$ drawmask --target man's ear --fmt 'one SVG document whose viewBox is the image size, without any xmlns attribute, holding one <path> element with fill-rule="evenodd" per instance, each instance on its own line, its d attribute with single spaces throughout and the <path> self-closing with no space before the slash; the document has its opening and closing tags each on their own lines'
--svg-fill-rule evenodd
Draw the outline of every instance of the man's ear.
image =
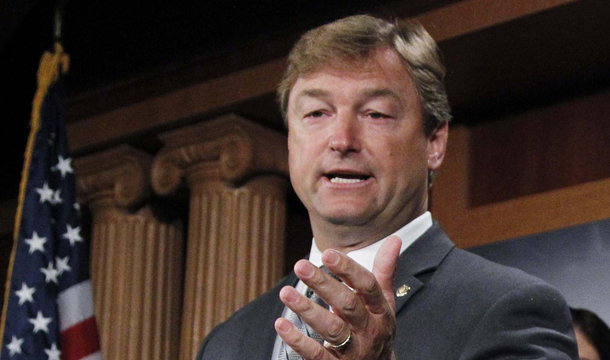
<svg viewBox="0 0 610 360">
<path fill-rule="evenodd" d="M 435 171 L 439 168 L 444 158 L 446 150 L 449 129 L 448 122 L 445 121 L 440 124 L 434 129 L 432 133 L 429 137 L 428 148 L 428 170 Z"/>
</svg>

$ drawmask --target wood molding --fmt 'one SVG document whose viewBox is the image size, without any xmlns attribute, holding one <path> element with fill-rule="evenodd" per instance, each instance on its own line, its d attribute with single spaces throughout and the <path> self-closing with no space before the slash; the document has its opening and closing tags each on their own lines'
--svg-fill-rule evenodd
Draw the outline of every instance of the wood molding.
<svg viewBox="0 0 610 360">
<path fill-rule="evenodd" d="M 153 131 L 177 122 L 202 116 L 213 111 L 257 97 L 274 93 L 285 68 L 285 59 L 282 58 L 249 68 L 155 97 L 105 113 L 72 122 L 68 128 L 69 137 L 74 152 L 82 152 L 124 139 L 139 133 Z M 422 14 L 416 17 L 439 41 L 453 38 L 518 18 L 527 16 L 565 4 L 576 0 L 546 0 L 542 1 L 520 0 L 511 1 L 509 7 L 506 3 L 490 0 L 466 0 L 459 3 L 454 4 Z"/>
<path fill-rule="evenodd" d="M 113 204 L 124 208 L 137 206 L 150 196 L 150 170 L 152 162 L 152 156 L 126 145 L 122 145 L 103 152 L 75 159 L 74 164 L 77 177 L 77 189 L 81 202 L 86 203 L 93 207 Z"/>
<path fill-rule="evenodd" d="M 271 173 L 288 177 L 288 157 L 285 136 L 233 114 L 229 114 L 215 119 L 175 130 L 161 135 L 161 140 L 167 145 L 155 157 L 152 172 L 152 181 L 154 190 L 161 195 L 167 195 L 177 190 L 185 180 L 192 184 L 215 177 L 232 184 L 242 183 L 253 176 Z"/>
<path fill-rule="evenodd" d="M 231 314 L 268 289 L 281 277 L 283 271 L 286 207 L 286 192 L 289 187 L 286 136 L 235 115 L 231 114 L 159 135 L 166 145 L 155 157 L 152 173 L 153 189 L 161 195 L 169 195 L 182 187 L 188 187 L 190 196 L 189 226 L 186 258 L 180 360 L 193 359 L 203 339 L 214 326 L 228 318 Z"/>
<path fill-rule="evenodd" d="M 610 218 L 610 179 L 604 179 L 492 204 L 474 207 L 469 206 L 468 186 L 470 153 L 469 129 L 464 127 L 452 128 L 445 164 L 439 171 L 432 193 L 433 214 L 456 245 L 465 248 L 553 230 L 603 219 Z"/>
<path fill-rule="evenodd" d="M 134 148 L 124 145 L 103 152 L 76 159 L 74 165 L 77 176 L 77 186 L 82 202 L 90 208 L 92 216 L 91 251 L 92 283 L 102 351 L 106 360 L 142 360 L 147 359 L 172 360 L 178 357 L 179 348 L 184 239 L 182 221 L 161 221 L 149 202 L 151 193 L 150 180 L 151 156 Z"/>
<path fill-rule="evenodd" d="M 428 31 L 437 42 L 450 39 L 523 17 L 579 0 L 512 0 L 508 2 L 493 0 L 466 0 L 424 13 L 415 17 Z"/>
<path fill-rule="evenodd" d="M 73 151 L 80 151 L 104 143 L 161 127 L 183 119 L 193 118 L 216 109 L 259 96 L 274 92 L 281 79 L 285 66 L 285 59 L 280 59 L 240 71 L 231 74 L 159 96 L 105 113 L 71 123 L 68 127 L 68 134 Z"/>
</svg>

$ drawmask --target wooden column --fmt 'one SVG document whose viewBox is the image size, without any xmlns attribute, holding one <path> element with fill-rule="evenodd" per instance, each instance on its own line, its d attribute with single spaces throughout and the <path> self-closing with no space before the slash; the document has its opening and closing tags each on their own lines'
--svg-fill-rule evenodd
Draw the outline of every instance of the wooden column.
<svg viewBox="0 0 610 360">
<path fill-rule="evenodd" d="M 150 172 L 152 157 L 125 145 L 105 152 L 76 160 L 77 186 L 83 203 L 89 206 L 92 214 L 92 277 L 95 306 L 103 355 L 106 360 L 173 360 L 178 358 L 183 270 L 183 234 L 181 220 L 165 222 L 158 220 L 150 203 Z"/>
<path fill-rule="evenodd" d="M 288 186 L 286 137 L 281 134 L 271 131 L 235 115 L 230 115 L 165 134 L 161 137 L 166 146 L 156 157 L 153 167 L 153 187 L 160 195 L 168 195 L 185 185 L 190 189 L 190 211 L 180 360 L 193 360 L 202 340 L 213 327 L 227 318 L 235 311 L 272 286 L 282 276 L 286 209 L 285 204 L 285 192 Z"/>
</svg>

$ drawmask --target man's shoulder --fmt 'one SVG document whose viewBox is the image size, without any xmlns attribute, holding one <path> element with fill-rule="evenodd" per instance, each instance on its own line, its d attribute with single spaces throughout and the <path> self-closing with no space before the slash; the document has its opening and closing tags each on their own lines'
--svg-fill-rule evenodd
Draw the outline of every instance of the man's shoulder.
<svg viewBox="0 0 610 360">
<path fill-rule="evenodd" d="M 279 299 L 279 292 L 283 286 L 293 284 L 296 277 L 293 273 L 280 280 L 272 289 L 270 289 L 237 311 L 228 319 L 213 329 L 206 337 L 200 348 L 196 359 L 200 360 L 217 359 L 228 359 L 237 358 L 244 347 L 248 347 L 253 351 L 264 351 L 275 338 L 276 334 L 273 325 L 276 318 L 280 316 L 284 306 Z M 251 342 L 246 345 L 246 341 Z"/>
<path fill-rule="evenodd" d="M 455 247 L 451 241 L 436 222 L 425 238 L 421 237 L 423 241 L 417 254 L 423 256 L 429 255 L 440 259 L 434 277 L 439 277 L 459 286 L 467 286 L 470 291 L 482 290 L 488 293 L 496 289 L 501 292 L 516 287 L 526 287 L 532 285 L 547 285 L 544 281 L 521 270 L 496 263 L 466 250 Z"/>
<path fill-rule="evenodd" d="M 403 311 L 398 314 L 397 338 L 404 339 L 397 346 L 398 351 L 406 358 L 466 359 L 483 358 L 492 358 L 491 354 L 510 354 L 510 358 L 515 358 L 515 354 L 522 353 L 525 358 L 541 358 L 566 359 L 575 358 L 573 333 L 567 305 L 560 293 L 542 280 L 517 269 L 492 262 L 468 251 L 447 245 L 448 238 L 442 233 L 429 239 L 431 252 L 426 250 L 424 244 L 420 244 L 419 257 L 429 253 L 437 257 L 444 256 L 435 267 L 428 267 L 414 276 L 423 283 L 421 289 L 407 302 Z M 431 343 L 438 345 L 432 348 L 412 344 Z"/>
<path fill-rule="evenodd" d="M 448 288 L 456 288 L 456 291 L 465 291 L 481 300 L 486 299 L 494 301 L 514 291 L 541 291 L 554 294 L 560 298 L 558 291 L 544 281 L 519 269 L 499 264 L 462 249 L 454 248 L 439 267 L 434 276 L 439 285 Z"/>
</svg>

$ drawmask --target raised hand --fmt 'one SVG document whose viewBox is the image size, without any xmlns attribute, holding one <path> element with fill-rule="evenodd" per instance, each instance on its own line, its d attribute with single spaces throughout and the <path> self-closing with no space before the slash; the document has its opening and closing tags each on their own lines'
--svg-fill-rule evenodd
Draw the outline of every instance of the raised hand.
<svg viewBox="0 0 610 360">
<path fill-rule="evenodd" d="M 285 286 L 279 294 L 282 302 L 296 313 L 330 344 L 325 346 L 301 333 L 291 322 L 283 318 L 276 320 L 274 327 L 285 343 L 307 360 L 356 359 L 395 359 L 393 344 L 396 325 L 394 308 L 393 277 L 401 245 L 399 237 L 392 236 L 385 241 L 376 256 L 372 274 L 346 255 L 336 250 L 325 250 L 322 256 L 323 264 L 333 273 L 340 277 L 345 284 L 341 283 L 305 259 L 295 263 L 295 273 L 306 285 L 312 289 L 328 304 L 332 307 L 333 312 L 325 309 L 296 291 L 292 286 Z"/>
</svg>

